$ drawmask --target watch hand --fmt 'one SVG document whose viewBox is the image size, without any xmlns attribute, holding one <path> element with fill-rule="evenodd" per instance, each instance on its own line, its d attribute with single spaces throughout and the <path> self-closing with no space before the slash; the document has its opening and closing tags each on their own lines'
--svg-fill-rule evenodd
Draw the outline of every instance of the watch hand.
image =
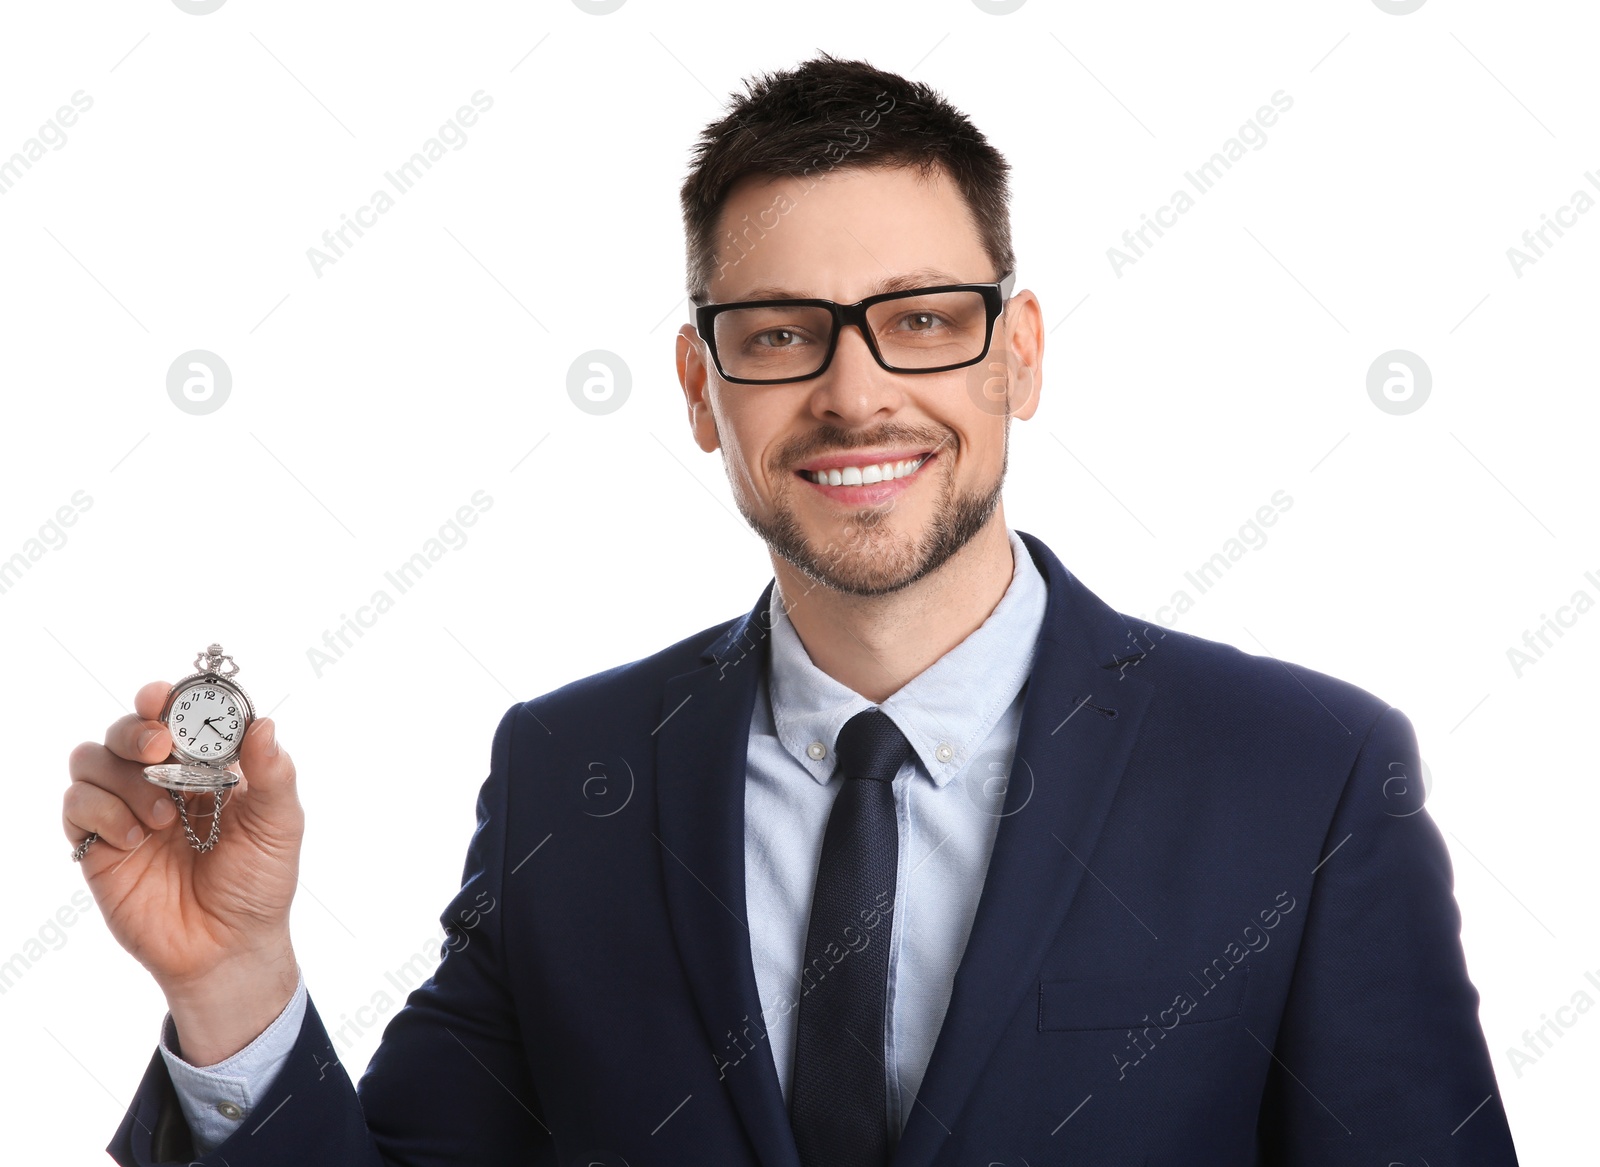
<svg viewBox="0 0 1600 1167">
<path fill-rule="evenodd" d="M 219 733 L 211 723 L 215 718 L 209 718 L 204 720 L 200 730 L 195 731 L 194 735 L 189 739 L 188 744 L 193 746 L 203 734 L 206 728 L 210 728 Z"/>
</svg>

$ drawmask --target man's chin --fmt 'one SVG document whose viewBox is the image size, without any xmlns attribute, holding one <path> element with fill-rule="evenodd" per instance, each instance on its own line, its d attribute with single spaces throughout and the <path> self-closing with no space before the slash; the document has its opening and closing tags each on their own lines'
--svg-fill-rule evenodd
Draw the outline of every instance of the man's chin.
<svg viewBox="0 0 1600 1167">
<path fill-rule="evenodd" d="M 818 515 L 813 507 L 782 505 L 767 515 L 755 516 L 740 502 L 740 513 L 773 553 L 810 580 L 842 593 L 861 596 L 884 595 L 903 589 L 940 568 L 976 535 L 999 503 L 1000 479 L 986 492 L 940 500 L 928 514 L 916 515 L 911 507 L 832 508 L 832 514 Z"/>
<path fill-rule="evenodd" d="M 856 528 L 847 539 L 839 533 L 831 535 L 824 533 L 803 540 L 798 546 L 791 542 L 768 544 L 770 549 L 810 579 L 841 591 L 853 592 L 863 587 L 878 590 L 895 574 L 889 565 L 899 557 L 875 538 L 864 538 Z"/>
<path fill-rule="evenodd" d="M 900 589 L 919 577 L 918 532 L 904 532 L 885 512 L 868 510 L 840 513 L 834 521 L 802 520 L 791 511 L 785 511 L 766 522 L 752 524 L 772 552 L 815 583 L 849 595 L 881 595 Z"/>
</svg>

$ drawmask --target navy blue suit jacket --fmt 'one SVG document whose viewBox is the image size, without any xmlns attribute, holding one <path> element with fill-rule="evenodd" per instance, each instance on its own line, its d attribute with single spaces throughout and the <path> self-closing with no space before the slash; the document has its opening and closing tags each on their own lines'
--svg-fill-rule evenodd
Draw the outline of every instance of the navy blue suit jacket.
<svg viewBox="0 0 1600 1167">
<path fill-rule="evenodd" d="M 1304 668 L 1122 617 L 1097 598 L 1034 536 L 1021 534 L 1049 588 L 1001 822 L 976 917 L 921 1092 L 894 1155 L 895 1167 L 1013 1164 L 1178 1165 L 1515 1164 L 1515 1156 L 1463 957 L 1448 851 L 1423 805 L 1417 744 L 1406 716 L 1358 687 Z M 749 947 L 743 879 L 743 782 L 756 680 L 767 659 L 769 586 L 748 614 L 511 708 L 497 727 L 460 890 L 440 918 L 450 931 L 438 969 L 388 1022 L 378 1051 L 354 1089 L 313 1005 L 285 1068 L 241 1129 L 202 1163 L 257 1165 L 725 1164 L 800 1167 L 764 1031 Z M 108 1150 L 125 1166 L 188 1157 L 188 1132 L 157 1054 Z"/>
</svg>

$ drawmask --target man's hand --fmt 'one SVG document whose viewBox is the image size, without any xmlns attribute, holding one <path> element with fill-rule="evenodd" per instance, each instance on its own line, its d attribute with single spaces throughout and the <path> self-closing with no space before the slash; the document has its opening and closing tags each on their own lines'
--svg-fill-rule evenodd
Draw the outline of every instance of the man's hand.
<svg viewBox="0 0 1600 1167">
<path fill-rule="evenodd" d="M 115 939 L 151 973 L 164 992 L 179 1032 L 183 1056 L 195 1065 L 212 1065 L 242 1048 L 269 1025 L 293 995 L 298 975 L 288 927 L 304 824 L 293 761 L 275 742 L 275 724 L 269 719 L 256 720 L 245 737 L 237 766 L 243 775 L 237 786 L 221 794 L 225 819 L 218 843 L 206 853 L 191 848 L 169 792 L 145 779 L 142 767 L 169 759 L 171 734 L 157 719 L 170 686 L 157 680 L 138 690 L 134 713 L 111 724 L 102 743 L 83 742 L 68 755 L 70 783 L 63 800 L 63 832 L 75 846 L 91 831 L 100 834 L 81 860 L 86 881 Z M 201 836 L 210 828 L 211 794 L 187 794 L 188 816 Z"/>
</svg>

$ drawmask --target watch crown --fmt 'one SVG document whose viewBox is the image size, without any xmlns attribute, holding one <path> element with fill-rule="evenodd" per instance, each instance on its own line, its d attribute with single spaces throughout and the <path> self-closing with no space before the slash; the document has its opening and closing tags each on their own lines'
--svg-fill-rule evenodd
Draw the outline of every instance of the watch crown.
<svg viewBox="0 0 1600 1167">
<path fill-rule="evenodd" d="M 231 676 L 238 671 L 238 666 L 231 656 L 224 653 L 220 643 L 212 643 L 206 650 L 197 656 L 195 666 L 199 671 L 214 673 L 223 677 Z M 221 671 L 224 661 L 231 667 L 225 672 Z"/>
</svg>

